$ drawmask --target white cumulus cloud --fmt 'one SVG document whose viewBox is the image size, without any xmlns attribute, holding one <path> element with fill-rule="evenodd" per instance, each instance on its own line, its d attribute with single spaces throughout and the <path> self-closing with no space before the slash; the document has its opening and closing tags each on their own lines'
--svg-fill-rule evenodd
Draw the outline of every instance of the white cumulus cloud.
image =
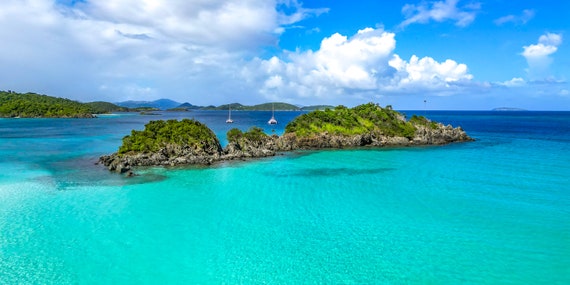
<svg viewBox="0 0 570 285">
<path fill-rule="evenodd" d="M 559 34 L 550 33 L 546 33 L 546 34 L 540 36 L 539 39 L 539 43 L 541 44 L 553 46 L 559 46 L 562 42 L 562 36 Z"/>
<path fill-rule="evenodd" d="M 370 100 L 375 96 L 409 94 L 449 95 L 463 92 L 475 83 L 465 64 L 449 59 L 441 61 L 434 58 L 412 56 L 403 60 L 396 52 L 396 34 L 381 29 L 365 28 L 352 35 L 333 34 L 323 39 L 318 49 L 289 51 L 266 58 L 254 56 L 269 46 L 277 46 L 279 36 L 298 21 L 327 12 L 327 9 L 307 9 L 298 0 L 118 0 L 114 1 L 94 0 L 73 1 L 69 0 L 50 1 L 42 0 L 4 0 L 0 12 L 0 63 L 0 88 L 25 92 L 32 91 L 84 101 L 152 100 L 166 97 L 182 102 L 207 105 L 232 102 L 255 103 L 270 99 L 302 104 L 326 102 L 331 104 Z M 411 6 L 411 22 L 453 20 L 458 25 L 468 24 L 475 16 L 477 5 L 457 7 L 458 1 L 439 1 L 430 6 Z M 539 44 L 556 47 L 563 40 L 556 34 L 547 34 L 539 39 Z"/>
<path fill-rule="evenodd" d="M 469 85 L 473 77 L 465 64 L 461 64 L 449 59 L 441 63 L 429 57 L 419 58 L 413 55 L 408 62 L 394 53 L 396 45 L 395 34 L 378 29 L 366 28 L 349 37 L 337 33 L 322 40 L 319 50 L 297 51 L 288 53 L 286 58 L 273 57 L 267 60 L 257 58 L 242 70 L 242 74 L 250 83 L 265 82 L 259 88 L 267 98 L 283 98 L 298 102 L 304 98 L 325 98 L 339 101 L 352 97 L 362 98 L 371 94 L 403 94 L 427 92 L 436 95 L 446 95 L 461 92 L 462 86 Z"/>
<path fill-rule="evenodd" d="M 540 79 L 548 76 L 548 69 L 553 60 L 549 56 L 558 50 L 558 46 L 562 43 L 562 35 L 553 33 L 547 33 L 540 36 L 537 44 L 533 44 L 523 47 L 523 51 L 521 54 L 527 60 L 528 66 L 527 70 L 531 79 Z"/>
<path fill-rule="evenodd" d="M 430 57 L 419 58 L 415 55 L 411 57 L 409 61 L 402 60 L 398 55 L 394 55 L 393 59 L 388 63 L 397 70 L 397 74 L 394 76 L 392 85 L 385 86 L 386 89 L 393 90 L 403 90 L 407 91 L 416 90 L 431 90 L 442 95 L 449 94 L 453 92 L 457 92 L 462 84 L 467 83 L 473 79 L 472 75 L 468 73 L 467 66 L 448 59 L 443 62 L 438 62 Z"/>
</svg>

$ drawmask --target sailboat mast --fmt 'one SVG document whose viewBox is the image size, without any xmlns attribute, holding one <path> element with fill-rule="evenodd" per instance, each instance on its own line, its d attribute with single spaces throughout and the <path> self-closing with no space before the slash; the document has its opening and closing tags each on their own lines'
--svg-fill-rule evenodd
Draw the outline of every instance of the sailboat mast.
<svg viewBox="0 0 570 285">
<path fill-rule="evenodd" d="M 274 116 L 274 103 L 272 103 L 272 116 L 270 120 L 269 119 L 268 124 L 272 125 L 277 124 L 277 121 Z"/>
<path fill-rule="evenodd" d="M 229 107 L 228 118 L 226 121 L 226 123 L 233 123 L 233 120 L 231 118 L 231 104 L 229 104 L 228 107 Z"/>
</svg>

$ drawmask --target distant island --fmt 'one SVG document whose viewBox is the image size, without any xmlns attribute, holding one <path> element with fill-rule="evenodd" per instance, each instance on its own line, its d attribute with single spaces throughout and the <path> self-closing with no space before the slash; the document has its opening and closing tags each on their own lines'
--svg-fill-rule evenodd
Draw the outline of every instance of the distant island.
<svg viewBox="0 0 570 285">
<path fill-rule="evenodd" d="M 167 99 L 161 99 L 153 101 L 127 101 L 114 104 L 109 102 L 100 101 L 84 103 L 68 99 L 33 93 L 19 93 L 12 91 L 0 91 L 0 117 L 5 118 L 94 118 L 99 114 L 105 114 L 121 112 L 138 112 L 142 115 L 161 115 L 156 111 L 183 112 L 197 110 L 227 110 L 231 107 L 232 111 L 270 111 L 273 109 L 277 111 L 304 111 L 321 110 L 334 107 L 327 105 L 320 105 L 300 107 L 295 105 L 279 102 L 261 104 L 249 106 L 238 103 L 227 104 L 218 106 L 203 106 L 193 105 L 189 103 L 180 103 Z"/>
<path fill-rule="evenodd" d="M 225 104 L 217 106 L 210 105 L 208 106 L 204 106 L 194 105 L 188 102 L 180 103 L 167 99 L 160 99 L 153 101 L 127 101 L 115 103 L 116 105 L 132 109 L 134 108 L 149 107 L 155 108 L 159 110 L 174 111 L 211 110 L 227 110 L 230 108 L 234 111 L 270 111 L 273 109 L 277 111 L 304 111 L 323 110 L 327 108 L 334 108 L 334 106 L 328 105 L 299 106 L 287 103 L 281 102 L 266 103 L 254 105 L 245 105 L 238 103 Z"/>
<path fill-rule="evenodd" d="M 275 102 L 273 103 L 266 103 L 249 106 L 238 103 L 226 104 L 215 107 L 215 106 L 202 107 L 201 110 L 227 110 L 231 107 L 232 110 L 241 111 L 269 111 L 273 110 L 284 111 L 304 111 L 323 110 L 327 108 L 334 108 L 334 106 L 326 105 L 318 105 L 301 107 L 294 105 L 286 103 L 280 102 Z"/>
<path fill-rule="evenodd" d="M 128 112 L 132 111 L 131 109 L 124 107 L 119 106 L 108 102 L 98 101 L 95 102 L 83 103 L 89 107 L 93 114 L 104 114 L 116 112 Z"/>
<path fill-rule="evenodd" d="M 105 102 L 99 102 L 83 103 L 64 98 L 60 98 L 33 93 L 19 93 L 11 91 L 0 91 L 0 117 L 7 118 L 94 118 L 96 114 L 101 114 L 115 112 L 130 111 L 129 109 Z"/>
<path fill-rule="evenodd" d="M 125 107 L 131 109 L 144 108 L 144 107 L 148 108 L 152 108 L 160 110 L 165 110 L 178 107 L 182 104 L 169 99 L 157 99 L 159 100 L 151 101 L 132 101 L 134 100 L 113 103 L 118 106 Z"/>
<path fill-rule="evenodd" d="M 519 108 L 507 107 L 501 107 L 492 109 L 494 111 L 527 111 L 527 110 Z"/>
<path fill-rule="evenodd" d="M 21 94 L 10 91 L 0 91 L 0 117 L 8 118 L 29 117 L 52 117 L 75 118 L 93 118 L 92 109 L 87 105 L 74 101 L 68 99 L 58 98 L 32 93 Z"/>
<path fill-rule="evenodd" d="M 167 166 L 201 164 L 206 165 L 221 161 L 272 156 L 279 152 L 307 149 L 315 149 L 398 146 L 439 145 L 455 142 L 473 141 L 460 127 L 445 126 L 441 123 L 433 122 L 422 116 L 414 116 L 407 120 L 404 115 L 394 110 L 389 106 L 383 108 L 376 104 L 370 103 L 350 108 L 340 106 L 322 111 L 313 111 L 297 117 L 286 126 L 283 136 L 265 134 L 261 128 L 253 127 L 245 132 L 234 128 L 227 132 L 228 145 L 223 148 L 212 130 L 198 121 L 187 119 L 149 122 L 142 131 L 132 130 L 130 135 L 125 136 L 117 153 L 100 157 L 99 162 L 107 167 L 111 171 L 132 173 L 132 168 L 139 166 Z"/>
</svg>

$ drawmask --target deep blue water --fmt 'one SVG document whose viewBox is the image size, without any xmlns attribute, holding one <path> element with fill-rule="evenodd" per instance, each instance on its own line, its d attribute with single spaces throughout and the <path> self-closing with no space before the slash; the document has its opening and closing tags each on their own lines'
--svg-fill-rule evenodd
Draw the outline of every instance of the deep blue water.
<svg viewBox="0 0 570 285">
<path fill-rule="evenodd" d="M 0 284 L 188 284 L 301 283 L 358 284 L 570 284 L 570 112 L 491 112 L 427 111 L 429 119 L 461 126 L 478 141 L 439 147 L 404 148 L 295 152 L 255 161 L 223 163 L 210 167 L 147 168 L 139 170 L 141 176 L 129 179 L 110 172 L 95 163 L 100 155 L 114 152 L 131 129 L 142 129 L 149 120 L 187 117 L 198 119 L 212 128 L 225 144 L 225 133 L 232 127 L 246 129 L 254 125 L 263 127 L 269 133 L 282 134 L 285 124 L 300 112 L 277 112 L 278 126 L 267 126 L 270 112 L 233 112 L 234 125 L 225 124 L 226 112 L 196 111 L 149 116 L 126 114 L 89 119 L 0 119 Z M 403 111 L 408 115 L 425 112 Z"/>
</svg>

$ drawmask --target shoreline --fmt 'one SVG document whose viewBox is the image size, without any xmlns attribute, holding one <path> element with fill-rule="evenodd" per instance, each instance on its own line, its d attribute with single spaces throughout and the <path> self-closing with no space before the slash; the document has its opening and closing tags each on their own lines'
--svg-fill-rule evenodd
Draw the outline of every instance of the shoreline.
<svg viewBox="0 0 570 285">
<path fill-rule="evenodd" d="M 454 128 L 449 125 L 444 127 L 440 124 L 447 131 L 434 136 L 428 127 L 421 128 L 417 135 L 412 139 L 401 137 L 388 137 L 384 136 L 376 137 L 370 134 L 351 136 L 330 136 L 323 133 L 321 137 L 299 138 L 295 135 L 289 134 L 268 136 L 261 142 L 241 141 L 241 143 L 231 142 L 219 151 L 211 154 L 186 152 L 172 153 L 167 147 L 162 149 L 158 152 L 129 154 L 120 155 L 117 153 L 101 156 L 97 163 L 105 166 L 111 171 L 129 175 L 135 175 L 132 171 L 135 167 L 153 166 L 172 167 L 190 165 L 212 166 L 221 163 L 235 161 L 247 161 L 287 154 L 298 151 L 349 150 L 361 150 L 411 148 L 448 145 L 449 144 L 475 141 L 470 137 L 459 127 Z"/>
</svg>

